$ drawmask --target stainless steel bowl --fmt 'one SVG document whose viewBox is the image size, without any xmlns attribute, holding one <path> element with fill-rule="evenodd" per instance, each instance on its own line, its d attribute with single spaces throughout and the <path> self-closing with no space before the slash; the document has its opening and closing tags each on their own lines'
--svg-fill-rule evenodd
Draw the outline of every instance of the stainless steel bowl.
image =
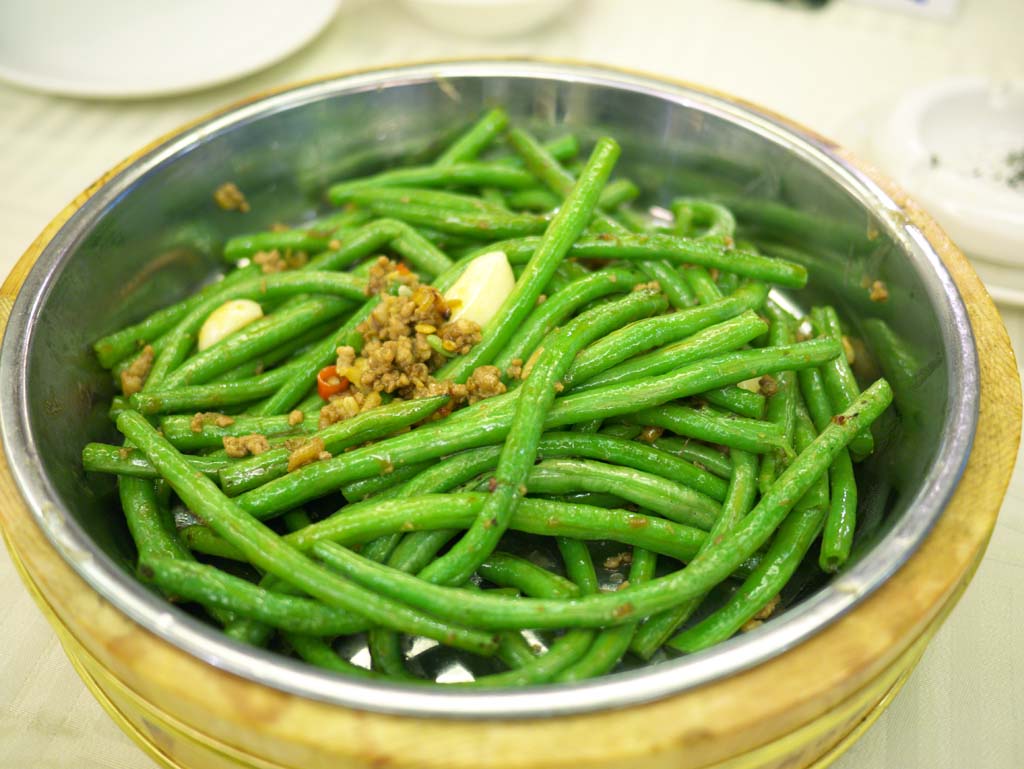
<svg viewBox="0 0 1024 769">
<path fill-rule="evenodd" d="M 295 88 L 231 110 L 186 131 L 140 158 L 104 185 L 72 216 L 40 256 L 14 307 L 0 357 L 0 426 L 15 478 L 37 522 L 63 557 L 97 592 L 151 632 L 219 668 L 284 691 L 345 706 L 407 715 L 482 718 L 575 713 L 648 701 L 735 673 L 790 649 L 852 608 L 898 569 L 940 516 L 966 462 L 977 416 L 978 388 L 975 346 L 964 307 L 952 281 L 922 233 L 903 218 L 898 205 L 822 140 L 752 108 L 682 86 L 592 67 L 542 63 L 486 62 L 422 65 L 342 77 Z M 91 341 L 196 287 L 219 270 L 215 247 L 229 235 L 313 214 L 324 186 L 336 179 L 412 158 L 427 157 L 488 106 L 499 104 L 542 135 L 570 129 L 586 142 L 608 132 L 624 147 L 619 171 L 638 181 L 652 207 L 681 192 L 710 191 L 730 199 L 750 235 L 782 243 L 800 243 L 809 254 L 810 287 L 785 298 L 799 304 L 827 298 L 857 327 L 879 319 L 917 353 L 917 366 L 894 379 L 901 414 L 884 428 L 878 453 L 861 468 L 861 530 L 850 566 L 826 584 L 800 579 L 803 590 L 787 594 L 788 609 L 761 628 L 705 652 L 584 683 L 502 692 L 435 691 L 351 680 L 316 670 L 267 652 L 242 646 L 149 592 L 131 574 L 133 547 L 121 521 L 111 479 L 85 475 L 79 457 L 84 442 L 116 438 L 105 413 L 113 387 L 90 353 Z M 248 194 L 253 213 L 243 217 L 210 206 L 211 192 L 225 180 L 235 181 Z M 890 301 L 872 303 L 864 286 L 877 278 L 888 283 Z"/>
</svg>

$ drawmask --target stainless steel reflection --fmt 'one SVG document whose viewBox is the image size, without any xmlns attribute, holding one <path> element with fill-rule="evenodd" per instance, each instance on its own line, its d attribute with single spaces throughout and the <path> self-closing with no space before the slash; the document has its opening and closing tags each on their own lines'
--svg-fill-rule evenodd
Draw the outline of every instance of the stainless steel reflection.
<svg viewBox="0 0 1024 769">
<path fill-rule="evenodd" d="M 924 538 L 956 486 L 974 434 L 978 391 L 974 342 L 956 287 L 922 234 L 903 219 L 895 202 L 820 141 L 747 107 L 679 85 L 591 67 L 541 63 L 479 62 L 414 66 L 343 77 L 297 88 L 233 110 L 181 134 L 133 163 L 90 198 L 47 246 L 27 280 L 14 309 L 0 358 L 0 430 L 17 482 L 41 528 L 74 569 L 107 600 L 159 636 L 216 666 L 276 688 L 349 707 L 419 716 L 471 718 L 520 717 L 575 713 L 648 701 L 732 674 L 783 653 L 848 611 L 892 574 Z M 811 287 L 788 297 L 798 303 L 825 296 L 858 327 L 880 322 L 918 354 L 920 366 L 901 380 L 902 417 L 864 471 L 866 529 L 850 568 L 809 595 L 792 596 L 789 610 L 757 630 L 709 651 L 579 684 L 500 692 L 435 691 L 349 680 L 236 644 L 145 590 L 131 575 L 131 545 L 122 528 L 110 523 L 111 483 L 82 473 L 78 452 L 86 441 L 114 437 L 103 406 L 112 393 L 109 378 L 91 359 L 91 340 L 190 289 L 217 272 L 215 246 L 229 234 L 311 214 L 318 206 L 318 193 L 333 179 L 432 151 L 488 105 L 499 104 L 543 134 L 572 129 L 585 141 L 607 131 L 623 143 L 622 171 L 638 181 L 652 204 L 665 203 L 677 192 L 709 189 L 745 206 L 753 235 L 785 246 L 799 241 L 810 254 Z M 246 190 L 254 211 L 247 218 L 219 211 L 209 203 L 211 192 L 227 179 Z M 868 301 L 864 282 L 885 280 L 892 298 L 886 305 Z"/>
</svg>

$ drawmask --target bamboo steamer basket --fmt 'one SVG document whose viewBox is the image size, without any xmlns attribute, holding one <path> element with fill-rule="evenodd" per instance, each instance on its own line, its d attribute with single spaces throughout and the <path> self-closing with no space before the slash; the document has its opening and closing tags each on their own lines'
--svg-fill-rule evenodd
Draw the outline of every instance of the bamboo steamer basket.
<svg viewBox="0 0 1024 769">
<path fill-rule="evenodd" d="M 537 713 L 473 719 L 368 710 L 297 695 L 224 668 L 222 659 L 196 656 L 163 638 L 158 627 L 143 627 L 90 585 L 54 544 L 53 510 L 29 510 L 10 468 L 26 460 L 6 444 L 0 471 L 0 519 L 8 547 L 26 585 L 55 630 L 77 673 L 119 726 L 162 767 L 288 769 L 418 767 L 537 769 L 628 766 L 646 769 L 773 769 L 827 766 L 873 723 L 909 676 L 928 643 L 967 586 L 983 554 L 1015 462 L 1020 429 L 1020 387 L 1009 339 L 994 306 L 969 264 L 931 219 L 874 170 L 855 166 L 898 207 L 899 224 L 915 228 L 943 262 L 963 301 L 978 351 L 979 411 L 970 454 L 941 516 L 908 559 L 876 589 L 796 643 L 751 666 L 642 701 L 554 715 Z M 0 323 L 7 327 L 14 301 L 33 265 L 62 228 L 106 184 L 153 148 L 147 148 L 96 182 L 55 219 L 28 250 L 0 290 Z M 442 90 L 452 87 L 446 78 L 475 70 L 556 73 L 579 79 L 596 70 L 564 64 L 445 64 L 396 71 L 404 84 L 440 71 Z M 601 74 L 654 88 L 700 89 L 600 70 Z M 772 123 L 807 138 L 811 134 L 775 115 Z M 815 137 L 842 164 L 856 166 L 841 150 Z"/>
</svg>

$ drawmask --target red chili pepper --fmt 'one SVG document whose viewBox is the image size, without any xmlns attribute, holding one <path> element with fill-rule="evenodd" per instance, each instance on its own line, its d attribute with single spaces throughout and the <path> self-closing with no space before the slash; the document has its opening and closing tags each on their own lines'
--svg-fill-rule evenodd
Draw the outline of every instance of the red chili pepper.
<svg viewBox="0 0 1024 769">
<path fill-rule="evenodd" d="M 321 398 L 326 401 L 332 396 L 349 389 L 349 380 L 345 377 L 339 375 L 335 364 L 324 368 L 317 374 L 317 383 L 318 393 Z"/>
<path fill-rule="evenodd" d="M 395 271 L 403 275 L 407 275 L 411 274 L 410 268 L 405 264 L 401 262 L 398 262 L 395 267 Z"/>
</svg>

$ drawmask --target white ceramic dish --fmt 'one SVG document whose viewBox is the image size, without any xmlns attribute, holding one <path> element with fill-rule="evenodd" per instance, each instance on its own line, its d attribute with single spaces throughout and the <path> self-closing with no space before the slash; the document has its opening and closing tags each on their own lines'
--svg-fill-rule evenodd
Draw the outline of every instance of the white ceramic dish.
<svg viewBox="0 0 1024 769">
<path fill-rule="evenodd" d="M 1024 266 L 1024 83 L 1002 82 L 978 78 L 957 78 L 940 81 L 906 94 L 876 127 L 871 136 L 872 151 L 881 164 L 937 219 L 966 253 L 1008 266 Z"/>
<path fill-rule="evenodd" d="M 464 35 L 493 38 L 526 33 L 552 20 L 566 10 L 573 0 L 403 0 L 403 5 L 414 15 L 432 27 Z"/>
<path fill-rule="evenodd" d="M 3 0 L 0 4 L 0 79 L 43 92 L 91 98 L 141 98 L 167 95 L 201 89 L 239 78 L 282 60 L 306 44 L 333 19 L 341 0 L 298 0 L 289 4 L 265 0 L 183 0 L 172 2 L 134 2 L 130 0 Z"/>
</svg>

